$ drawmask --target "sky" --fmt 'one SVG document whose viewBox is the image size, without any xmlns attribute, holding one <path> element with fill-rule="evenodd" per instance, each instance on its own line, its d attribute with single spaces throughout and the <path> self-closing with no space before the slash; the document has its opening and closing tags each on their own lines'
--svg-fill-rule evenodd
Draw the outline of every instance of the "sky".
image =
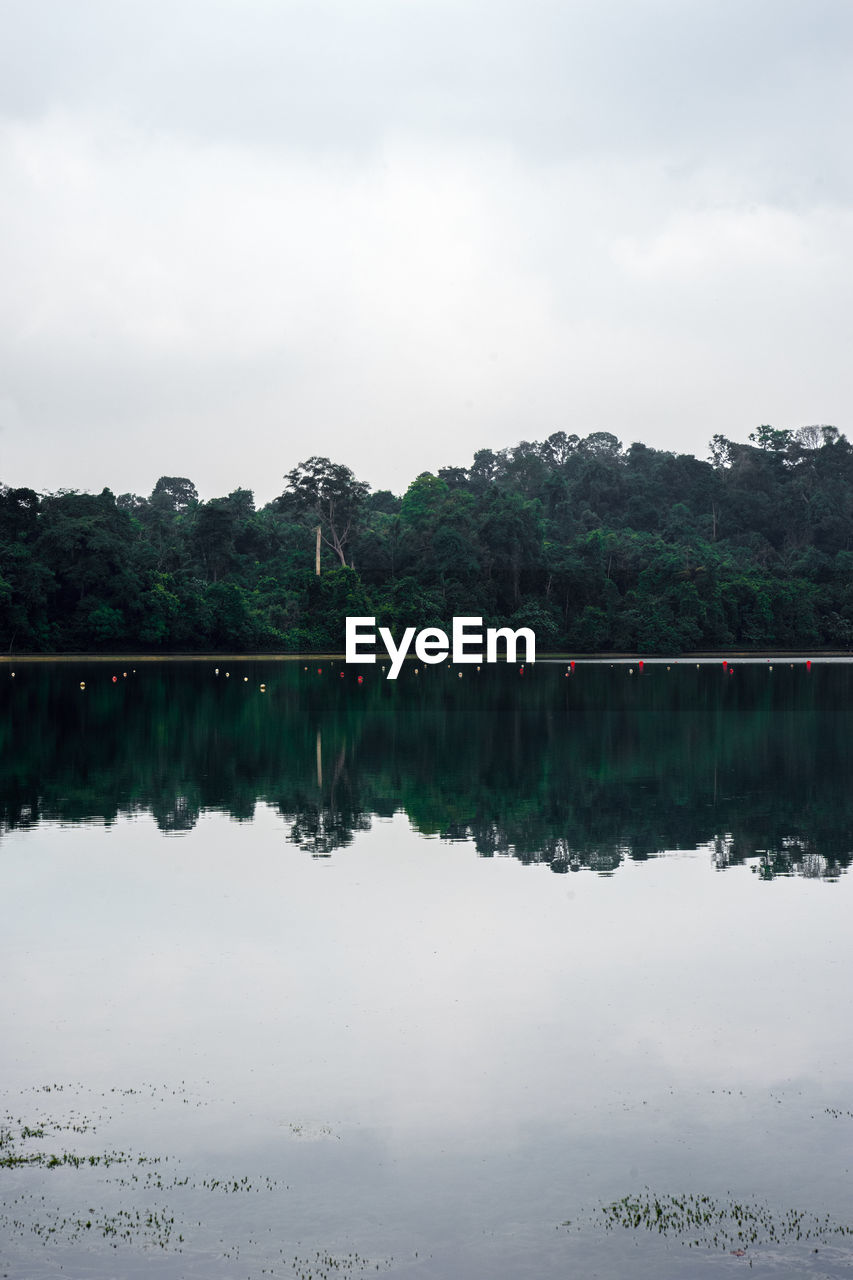
<svg viewBox="0 0 853 1280">
<path fill-rule="evenodd" d="M 283 0 L 4 0 L 0 49 L 0 483 L 148 494 L 161 474 L 189 476 L 204 499 L 249 487 L 261 504 L 283 491 L 285 472 L 316 453 L 346 464 L 373 487 L 402 492 L 420 472 L 469 464 L 474 452 L 565 432 L 611 431 L 622 440 L 704 456 L 715 432 L 743 441 L 758 424 L 853 426 L 850 298 L 853 294 L 853 165 L 848 135 L 853 112 L 853 7 L 843 0 Z"/>
</svg>

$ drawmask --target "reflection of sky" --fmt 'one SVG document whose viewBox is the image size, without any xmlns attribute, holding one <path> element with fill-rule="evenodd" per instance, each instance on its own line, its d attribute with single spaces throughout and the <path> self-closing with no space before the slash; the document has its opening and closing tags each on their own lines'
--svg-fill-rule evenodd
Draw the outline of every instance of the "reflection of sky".
<svg viewBox="0 0 853 1280">
<path fill-rule="evenodd" d="M 624 865 L 616 876 L 561 875 L 510 858 L 479 860 L 470 845 L 421 839 L 403 818 L 379 822 L 333 858 L 317 860 L 287 844 L 282 819 L 261 806 L 253 824 L 208 815 L 185 837 L 163 838 L 148 818 L 102 827 L 45 825 L 4 839 L 0 871 L 6 923 L 0 941 L 0 1021 L 8 1096 L 48 1081 L 75 1082 L 122 1114 L 115 1141 L 244 1171 L 267 1168 L 288 1182 L 287 1229 L 364 1240 L 395 1238 L 448 1250 L 426 1275 L 435 1276 L 466 1274 L 517 1276 L 519 1256 L 536 1256 L 539 1275 L 565 1275 L 565 1252 L 544 1261 L 555 1227 L 578 1202 L 592 1204 L 649 1186 L 738 1194 L 845 1215 L 850 1123 L 828 1118 L 824 1108 L 850 1106 L 849 877 L 833 884 L 794 878 L 765 883 L 744 867 L 716 873 L 708 850 Z M 142 1084 L 180 1091 L 174 1104 L 148 1113 L 146 1098 L 110 1102 L 109 1090 Z M 89 1140 L 100 1151 L 114 1139 L 101 1130 Z M 202 1108 L 182 1106 L 181 1082 Z"/>
<path fill-rule="evenodd" d="M 5 979 L 0 997 L 15 1078 L 24 1086 L 47 1074 L 115 1083 L 140 1076 L 218 1079 L 238 1092 L 286 1087 L 293 1106 L 376 1123 L 431 1129 L 437 1124 L 499 1127 L 561 1108 L 579 1112 L 608 1096 L 725 1079 L 750 1086 L 818 1074 L 827 1085 L 848 1080 L 849 1036 L 843 1017 L 849 956 L 847 885 L 781 880 L 767 885 L 746 870 L 715 875 L 706 851 L 623 867 L 613 879 L 585 873 L 565 880 L 507 858 L 482 863 L 467 846 L 418 839 L 401 818 L 357 837 L 352 849 L 318 862 L 284 844 L 281 821 L 262 808 L 253 825 L 239 825 L 211 815 L 180 840 L 158 838 L 147 819 L 104 828 L 43 828 L 5 839 L 3 857 Z"/>
</svg>

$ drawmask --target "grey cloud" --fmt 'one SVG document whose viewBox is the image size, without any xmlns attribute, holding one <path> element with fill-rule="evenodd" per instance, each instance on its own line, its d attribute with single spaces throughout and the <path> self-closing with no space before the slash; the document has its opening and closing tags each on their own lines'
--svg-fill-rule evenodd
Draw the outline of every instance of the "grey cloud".
<svg viewBox="0 0 853 1280">
<path fill-rule="evenodd" d="M 91 2 L 65 6 L 53 0 L 16 0 L 5 8 L 6 39 L 0 78 L 5 111 L 37 114 L 58 106 L 123 112 L 138 127 L 183 131 L 202 137 L 348 149 L 376 146 L 390 132 L 504 141 L 544 160 L 594 152 L 670 154 L 685 165 L 722 150 L 729 159 L 801 171 L 801 177 L 832 183 L 842 168 L 842 131 L 853 107 L 849 55 L 853 13 L 841 0 L 756 0 L 748 5 L 731 0 L 686 5 L 674 0 L 586 0 L 582 3 L 505 0 L 389 0 L 358 3 L 201 3 L 191 0 L 170 4 Z"/>
<path fill-rule="evenodd" d="M 541 0 L 177 1 L 166 6 L 130 0 L 6 0 L 0 60 L 0 423 L 6 482 L 148 491 L 162 470 L 191 475 L 207 497 L 242 483 L 266 499 L 279 490 L 281 473 L 312 452 L 338 457 L 372 483 L 401 489 L 417 472 L 558 429 L 606 431 L 701 453 L 714 431 L 743 436 L 759 422 L 832 421 L 848 431 L 853 383 L 848 363 L 852 176 L 845 128 L 853 113 L 853 10 L 840 0 L 696 0 Z"/>
</svg>

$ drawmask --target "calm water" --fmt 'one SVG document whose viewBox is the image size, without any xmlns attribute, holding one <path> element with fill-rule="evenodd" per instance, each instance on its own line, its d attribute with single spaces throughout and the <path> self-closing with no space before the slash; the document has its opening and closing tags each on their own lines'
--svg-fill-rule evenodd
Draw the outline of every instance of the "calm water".
<svg viewBox="0 0 853 1280">
<path fill-rule="evenodd" d="M 55 1277 L 312 1277 L 527 1278 L 853 1275 L 853 1025 L 850 1012 L 853 670 L 849 665 L 702 667 L 555 667 L 406 671 L 394 685 L 365 667 L 363 685 L 336 663 L 182 664 L 31 664 L 0 673 L 0 837 L 2 1106 L 0 1162 L 0 1277 Z"/>
</svg>

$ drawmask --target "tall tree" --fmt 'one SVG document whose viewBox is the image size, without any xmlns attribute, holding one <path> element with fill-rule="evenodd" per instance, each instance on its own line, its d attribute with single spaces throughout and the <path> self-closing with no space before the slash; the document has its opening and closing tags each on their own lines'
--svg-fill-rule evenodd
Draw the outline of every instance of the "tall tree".
<svg viewBox="0 0 853 1280">
<path fill-rule="evenodd" d="M 285 512 L 289 509 L 315 518 L 320 527 L 322 539 L 336 554 L 342 568 L 347 568 L 347 548 L 355 532 L 370 485 L 357 480 L 351 469 L 341 464 L 335 464 L 325 457 L 313 456 L 286 474 L 287 487 L 279 500 L 280 509 Z"/>
</svg>

